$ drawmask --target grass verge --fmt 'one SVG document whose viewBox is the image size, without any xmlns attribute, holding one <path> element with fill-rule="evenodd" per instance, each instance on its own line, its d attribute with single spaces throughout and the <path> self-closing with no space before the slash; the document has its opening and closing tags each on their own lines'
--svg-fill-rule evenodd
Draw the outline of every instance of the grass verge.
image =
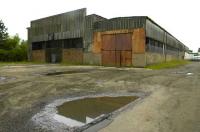
<svg viewBox="0 0 200 132">
<path fill-rule="evenodd" d="M 191 63 L 189 61 L 183 60 L 174 60 L 172 61 L 166 62 L 150 65 L 145 68 L 156 70 L 163 69 L 171 68 L 174 68 L 185 65 Z"/>
<path fill-rule="evenodd" d="M 0 67 L 3 66 L 17 65 L 28 65 L 41 64 L 45 64 L 47 63 L 39 62 L 30 62 L 26 61 L 23 61 L 19 62 L 0 62 Z"/>
</svg>

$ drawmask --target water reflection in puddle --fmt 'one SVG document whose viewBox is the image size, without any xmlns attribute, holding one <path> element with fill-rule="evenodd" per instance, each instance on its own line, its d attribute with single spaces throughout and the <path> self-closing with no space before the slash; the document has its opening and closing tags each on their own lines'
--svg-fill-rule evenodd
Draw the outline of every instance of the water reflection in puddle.
<svg viewBox="0 0 200 132">
<path fill-rule="evenodd" d="M 91 122 L 100 117 L 110 113 L 128 104 L 138 98 L 139 97 L 131 96 L 120 96 L 118 97 L 101 97 L 91 98 L 87 98 L 76 100 L 71 101 L 67 102 L 62 105 L 57 107 L 58 112 L 59 113 L 54 116 L 54 119 L 67 125 L 71 127 L 76 126 L 82 126 Z"/>
<path fill-rule="evenodd" d="M 6 79 L 6 77 L 1 77 L 0 75 L 0 81 L 2 81 Z"/>
<path fill-rule="evenodd" d="M 192 75 L 194 74 L 189 72 L 185 75 Z"/>
</svg>

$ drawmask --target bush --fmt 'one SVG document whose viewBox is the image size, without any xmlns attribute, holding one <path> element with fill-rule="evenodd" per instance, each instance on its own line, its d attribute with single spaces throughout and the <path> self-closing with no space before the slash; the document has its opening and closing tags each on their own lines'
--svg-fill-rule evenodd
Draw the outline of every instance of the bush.
<svg viewBox="0 0 200 132">
<path fill-rule="evenodd" d="M 27 41 L 25 41 L 21 40 L 19 36 L 16 33 L 16 35 L 12 37 L 11 38 L 7 32 L 7 29 L 2 20 L 0 20 L 0 61 L 5 61 L 3 62 L 10 61 L 26 61 L 27 59 Z"/>
<path fill-rule="evenodd" d="M 0 49 L 0 61 L 6 62 L 17 61 L 26 61 L 27 59 L 27 42 L 25 41 L 20 41 L 20 39 L 17 35 L 13 37 L 9 37 L 4 43 L 4 48 Z"/>
</svg>

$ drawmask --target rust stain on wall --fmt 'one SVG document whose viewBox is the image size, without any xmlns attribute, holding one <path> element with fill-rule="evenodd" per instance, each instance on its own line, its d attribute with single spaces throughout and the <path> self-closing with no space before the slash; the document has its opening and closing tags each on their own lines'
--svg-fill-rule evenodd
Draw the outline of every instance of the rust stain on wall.
<svg viewBox="0 0 200 132">
<path fill-rule="evenodd" d="M 82 64 L 83 62 L 83 50 L 81 49 L 63 49 L 63 53 L 62 57 L 63 56 L 62 60 L 64 61 L 62 62 L 67 62 L 71 63 Z"/>
<path fill-rule="evenodd" d="M 119 33 L 121 34 L 116 34 L 115 36 L 116 50 L 123 50 L 121 51 L 130 50 L 131 52 L 132 48 L 132 33 Z"/>
<path fill-rule="evenodd" d="M 121 51 L 121 66 L 131 66 L 132 64 L 132 51 Z"/>
<path fill-rule="evenodd" d="M 95 32 L 97 33 L 94 33 L 93 43 L 92 48 L 92 52 L 95 53 L 101 53 L 101 47 L 102 49 L 101 40 L 101 33 L 99 32 Z"/>
<path fill-rule="evenodd" d="M 45 50 L 33 50 L 32 53 L 32 61 L 39 61 L 37 62 L 41 61 L 39 62 L 45 62 Z"/>
<path fill-rule="evenodd" d="M 137 29 L 132 29 L 116 30 L 100 32 L 95 32 L 94 35 L 93 47 L 92 52 L 95 53 L 101 53 L 102 55 L 102 65 L 122 66 L 130 66 L 134 63 L 132 58 L 134 58 L 134 54 L 144 54 L 145 52 L 145 45 L 146 41 L 145 30 L 144 28 L 141 28 Z"/>
<path fill-rule="evenodd" d="M 102 65 L 111 66 L 115 66 L 116 64 L 116 52 L 114 51 L 102 51 Z"/>
<path fill-rule="evenodd" d="M 145 45 L 146 41 L 145 43 L 146 39 L 145 34 L 145 30 L 142 28 L 138 29 L 135 29 L 134 31 L 133 40 L 133 44 L 132 49 L 133 53 L 145 53 Z"/>
<path fill-rule="evenodd" d="M 99 32 L 95 32 L 94 35 L 93 39 L 92 52 L 95 53 L 101 53 L 103 47 L 102 46 L 103 36 L 106 35 L 122 34 L 130 34 L 128 33 L 133 34 L 134 30 L 132 29 L 124 29 L 122 30 L 115 30 L 109 31 Z"/>
</svg>

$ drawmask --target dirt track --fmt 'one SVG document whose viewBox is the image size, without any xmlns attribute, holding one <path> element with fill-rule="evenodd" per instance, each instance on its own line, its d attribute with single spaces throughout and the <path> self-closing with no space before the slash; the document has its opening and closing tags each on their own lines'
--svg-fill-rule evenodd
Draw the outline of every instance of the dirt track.
<svg viewBox="0 0 200 132">
<path fill-rule="evenodd" d="M 200 132 L 200 126 L 200 62 L 196 62 L 179 68 L 167 70 L 153 70 L 129 68 L 110 68 L 86 66 L 70 66 L 48 65 L 7 66 L 0 67 L 0 77 L 6 77 L 0 81 L 0 132 L 8 132 L 39 131 L 39 129 L 32 125 L 30 118 L 42 109 L 45 105 L 58 98 L 65 97 L 72 97 L 97 94 L 102 93 L 122 93 L 141 92 L 150 93 L 150 95 L 134 107 L 116 117 L 112 123 L 101 131 L 107 131 L 120 132 L 124 131 L 147 132 Z M 61 72 L 65 71 L 65 74 L 55 75 L 45 75 L 48 73 Z"/>
</svg>

